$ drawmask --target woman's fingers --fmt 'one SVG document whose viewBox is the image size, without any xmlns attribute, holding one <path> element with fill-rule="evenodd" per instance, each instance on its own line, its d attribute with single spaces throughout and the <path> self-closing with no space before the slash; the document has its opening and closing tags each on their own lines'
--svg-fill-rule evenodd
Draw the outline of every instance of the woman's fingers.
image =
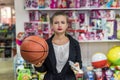
<svg viewBox="0 0 120 80">
<path fill-rule="evenodd" d="M 33 65 L 36 67 L 41 67 L 44 61 L 42 61 L 36 64 Z"/>
</svg>

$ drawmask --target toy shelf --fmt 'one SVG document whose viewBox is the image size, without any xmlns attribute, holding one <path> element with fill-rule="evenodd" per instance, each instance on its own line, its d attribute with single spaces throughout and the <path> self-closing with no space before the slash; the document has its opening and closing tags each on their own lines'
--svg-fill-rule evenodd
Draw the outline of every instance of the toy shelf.
<svg viewBox="0 0 120 80">
<path fill-rule="evenodd" d="M 46 11 L 51 10 L 49 11 L 54 10 L 84 10 L 82 11 L 91 10 L 120 10 L 120 8 L 113 8 L 115 7 L 111 8 L 112 7 L 108 8 L 38 8 L 40 9 L 36 8 L 25 8 L 25 10 L 41 10 Z"/>
<path fill-rule="evenodd" d="M 79 41 L 80 43 L 89 42 L 120 42 L 120 40 L 85 40 L 87 41 L 83 40 L 85 41 L 81 40 L 83 41 Z"/>
<path fill-rule="evenodd" d="M 119 9 L 111 8 L 97 8 L 99 9 L 95 8 L 60 8 L 62 9 L 55 8 L 51 9 L 43 8 L 39 9 L 31 8 L 27 8 L 24 10 L 27 10 L 29 15 L 29 22 L 28 20 L 27 24 L 29 28 L 30 24 L 33 28 L 35 26 L 32 26 L 31 24 L 36 25 L 38 25 L 36 26 L 43 28 L 40 30 L 44 30 L 44 26 L 46 27 L 46 30 L 44 31 L 48 32 L 49 38 L 51 35 L 50 24 L 49 20 L 50 20 L 51 13 L 52 14 L 57 11 L 62 10 L 60 11 L 65 11 L 66 13 L 67 15 L 68 13 L 70 25 L 69 28 L 70 26 L 70 32 L 69 30 L 67 31 L 71 34 L 74 34 L 75 38 L 76 39 L 80 42 L 120 42 L 120 40 L 117 40 L 116 36 L 115 38 L 116 32 L 113 30 L 117 29 L 114 27 L 114 24 L 119 25 L 114 22 L 117 21 L 119 22 L 120 21 L 116 19 L 118 18 L 113 17 L 115 16 L 117 11 L 114 11 Z M 89 35 L 89 37 L 92 37 L 92 32 L 95 32 L 94 36 L 98 39 L 93 38 L 95 39 L 90 39 L 89 40 L 87 36 L 86 40 L 83 36 L 82 37 L 85 39 L 81 40 L 82 39 L 78 37 L 81 36 L 81 32 L 82 33 L 84 33 L 84 35 Z M 100 37 L 101 36 L 103 36 L 106 35 L 108 36 L 106 38 Z M 103 31 L 107 30 L 105 29 L 109 30 L 108 29 L 112 31 L 110 31 L 104 32 Z M 109 37 L 108 35 L 110 34 L 110 37 L 110 39 L 105 39 Z M 43 16 L 45 18 L 45 22 L 43 18 Z M 86 30 L 87 28 L 88 32 L 87 34 Z M 96 35 L 99 35 L 99 40 L 98 37 Z M 91 33 L 91 36 L 88 34 Z M 109 17 L 105 17 L 107 16 L 109 15 Z M 41 25 L 41 24 L 45 24 L 45 25 Z M 78 20 L 77 21 L 77 22 L 74 21 Z M 83 21 L 83 22 L 80 21 L 84 20 Z M 47 28 L 46 26 L 47 23 Z M 101 26 L 100 24 L 101 22 Z M 109 23 L 110 25 L 108 25 Z M 27 27 L 26 25 L 25 27 Z M 82 11 L 83 10 L 85 11 Z M 107 11 L 108 10 L 110 11 Z M 88 26 L 90 27 L 87 27 Z M 111 26 L 111 29 L 110 27 Z M 102 30 L 102 33 L 101 31 Z"/>
<path fill-rule="evenodd" d="M 30 21 L 30 23 L 34 23 L 43 24 L 49 24 L 49 22 L 44 22 L 34 21 Z"/>
</svg>

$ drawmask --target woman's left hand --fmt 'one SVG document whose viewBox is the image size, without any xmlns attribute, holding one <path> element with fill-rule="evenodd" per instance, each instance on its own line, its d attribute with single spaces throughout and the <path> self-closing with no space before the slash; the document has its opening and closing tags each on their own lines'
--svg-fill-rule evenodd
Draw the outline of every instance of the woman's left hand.
<svg viewBox="0 0 120 80">
<path fill-rule="evenodd" d="M 76 63 L 75 61 L 74 66 L 80 69 L 79 63 L 77 61 Z M 73 70 L 75 73 L 75 74 L 79 72 L 77 71 L 73 69 Z"/>
<path fill-rule="evenodd" d="M 76 78 L 82 78 L 83 74 L 82 72 L 83 72 L 80 68 L 80 64 L 77 62 L 73 65 L 80 69 L 81 73 L 79 71 L 75 71 L 74 69 L 74 72 L 76 76 Z"/>
</svg>

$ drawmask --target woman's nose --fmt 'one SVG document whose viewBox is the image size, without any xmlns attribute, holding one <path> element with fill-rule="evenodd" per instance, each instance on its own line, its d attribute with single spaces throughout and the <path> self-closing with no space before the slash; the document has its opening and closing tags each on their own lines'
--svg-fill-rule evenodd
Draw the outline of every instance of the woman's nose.
<svg viewBox="0 0 120 80">
<path fill-rule="evenodd" d="M 58 23 L 59 28 L 61 25 L 61 23 Z"/>
</svg>

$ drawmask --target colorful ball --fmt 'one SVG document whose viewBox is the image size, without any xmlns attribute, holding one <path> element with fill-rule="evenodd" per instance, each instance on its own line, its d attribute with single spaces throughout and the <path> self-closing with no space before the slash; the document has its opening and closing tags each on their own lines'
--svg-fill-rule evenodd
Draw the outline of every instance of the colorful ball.
<svg viewBox="0 0 120 80">
<path fill-rule="evenodd" d="M 106 66 L 107 62 L 107 58 L 105 54 L 103 53 L 97 53 L 93 55 L 92 58 L 92 63 L 93 67 L 98 68 L 102 68 Z"/>
<path fill-rule="evenodd" d="M 116 46 L 112 47 L 108 52 L 107 55 L 108 60 L 113 64 L 116 65 L 120 65 L 120 46 Z"/>
</svg>

